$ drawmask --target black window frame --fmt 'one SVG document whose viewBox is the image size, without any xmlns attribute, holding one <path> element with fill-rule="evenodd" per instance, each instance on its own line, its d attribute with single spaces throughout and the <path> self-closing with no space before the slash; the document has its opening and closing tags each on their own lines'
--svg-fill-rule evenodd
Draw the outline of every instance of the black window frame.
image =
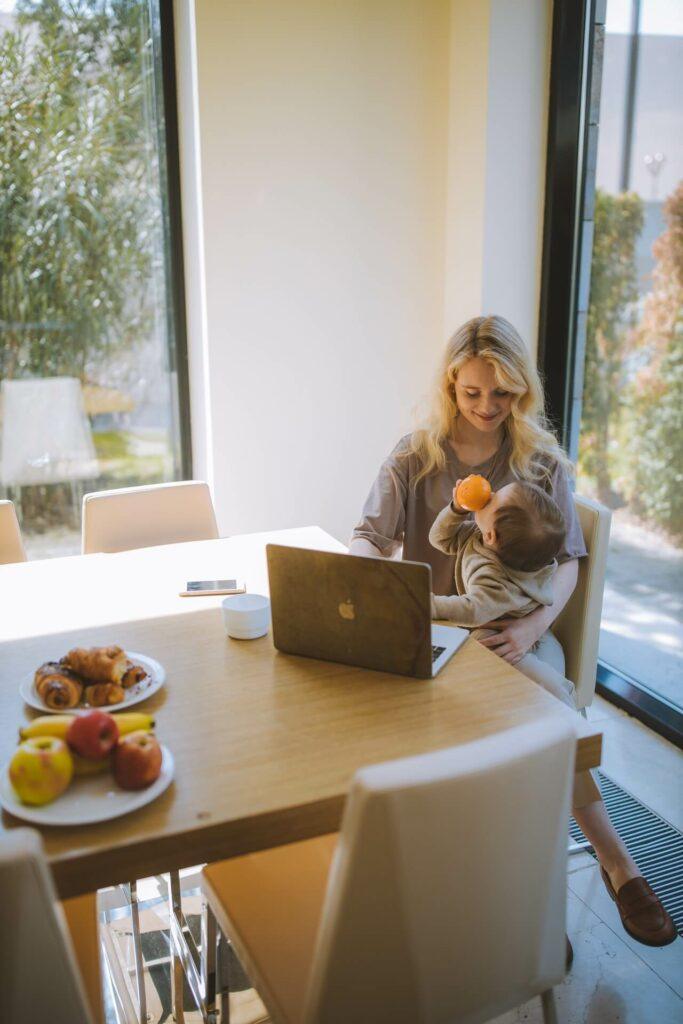
<svg viewBox="0 0 683 1024">
<path fill-rule="evenodd" d="M 178 118 L 174 6 L 170 0 L 149 0 L 157 5 L 158 23 L 158 54 L 163 104 L 163 111 L 158 110 L 158 123 L 164 126 L 165 147 L 160 147 L 160 155 L 163 159 L 162 176 L 166 186 L 166 215 L 164 219 L 167 250 L 166 272 L 168 289 L 169 363 L 171 370 L 177 373 L 180 466 L 182 478 L 189 481 L 193 476 L 192 443 L 189 369 L 181 192 L 180 152 Z"/>
<path fill-rule="evenodd" d="M 580 427 L 586 328 L 592 252 L 594 190 L 606 0 L 555 0 L 553 10 L 543 242 L 538 349 L 538 366 L 544 382 L 549 417 L 571 459 L 576 460 Z M 683 749 L 683 714 L 674 704 L 614 667 L 598 661 L 596 688 L 598 693 Z"/>
</svg>

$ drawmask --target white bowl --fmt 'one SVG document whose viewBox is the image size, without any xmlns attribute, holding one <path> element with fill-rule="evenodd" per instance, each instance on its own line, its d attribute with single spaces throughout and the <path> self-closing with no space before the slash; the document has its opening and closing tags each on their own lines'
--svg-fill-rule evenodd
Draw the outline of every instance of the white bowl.
<svg viewBox="0 0 683 1024">
<path fill-rule="evenodd" d="M 221 603 L 223 620 L 226 631 L 229 636 L 238 639 L 254 639 L 267 634 L 270 623 L 270 602 L 267 597 L 256 594 L 240 594 L 226 597 Z"/>
</svg>

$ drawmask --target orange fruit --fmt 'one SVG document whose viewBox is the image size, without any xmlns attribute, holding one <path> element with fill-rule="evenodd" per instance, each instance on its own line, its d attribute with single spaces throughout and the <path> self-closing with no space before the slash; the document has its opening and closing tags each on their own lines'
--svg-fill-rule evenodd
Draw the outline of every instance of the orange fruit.
<svg viewBox="0 0 683 1024">
<path fill-rule="evenodd" d="M 472 474 L 462 480 L 457 489 L 456 494 L 456 501 L 459 506 L 469 511 L 477 511 L 482 509 L 488 502 L 491 496 L 491 487 L 488 481 L 482 476 Z"/>
</svg>

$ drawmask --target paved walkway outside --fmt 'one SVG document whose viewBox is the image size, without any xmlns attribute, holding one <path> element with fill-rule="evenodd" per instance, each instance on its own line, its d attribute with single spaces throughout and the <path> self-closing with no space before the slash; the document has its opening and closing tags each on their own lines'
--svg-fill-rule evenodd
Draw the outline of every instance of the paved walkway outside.
<svg viewBox="0 0 683 1024">
<path fill-rule="evenodd" d="M 683 551 L 647 530 L 634 524 L 619 511 L 614 514 L 607 567 L 600 648 L 600 658 L 678 705 L 683 707 Z"/>
</svg>

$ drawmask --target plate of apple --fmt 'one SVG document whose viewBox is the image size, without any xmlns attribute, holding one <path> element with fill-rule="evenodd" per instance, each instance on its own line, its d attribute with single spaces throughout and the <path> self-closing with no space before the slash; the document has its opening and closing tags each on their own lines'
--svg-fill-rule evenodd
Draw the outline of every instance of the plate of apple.
<svg viewBox="0 0 683 1024">
<path fill-rule="evenodd" d="M 175 760 L 167 747 L 159 743 L 153 731 L 154 719 L 148 714 L 134 712 L 112 715 L 97 709 L 74 715 L 40 716 L 20 729 L 20 742 L 15 753 L 0 775 L 0 806 L 16 817 L 35 824 L 60 826 L 94 824 L 129 813 L 149 803 L 166 790 L 173 778 Z"/>
</svg>

